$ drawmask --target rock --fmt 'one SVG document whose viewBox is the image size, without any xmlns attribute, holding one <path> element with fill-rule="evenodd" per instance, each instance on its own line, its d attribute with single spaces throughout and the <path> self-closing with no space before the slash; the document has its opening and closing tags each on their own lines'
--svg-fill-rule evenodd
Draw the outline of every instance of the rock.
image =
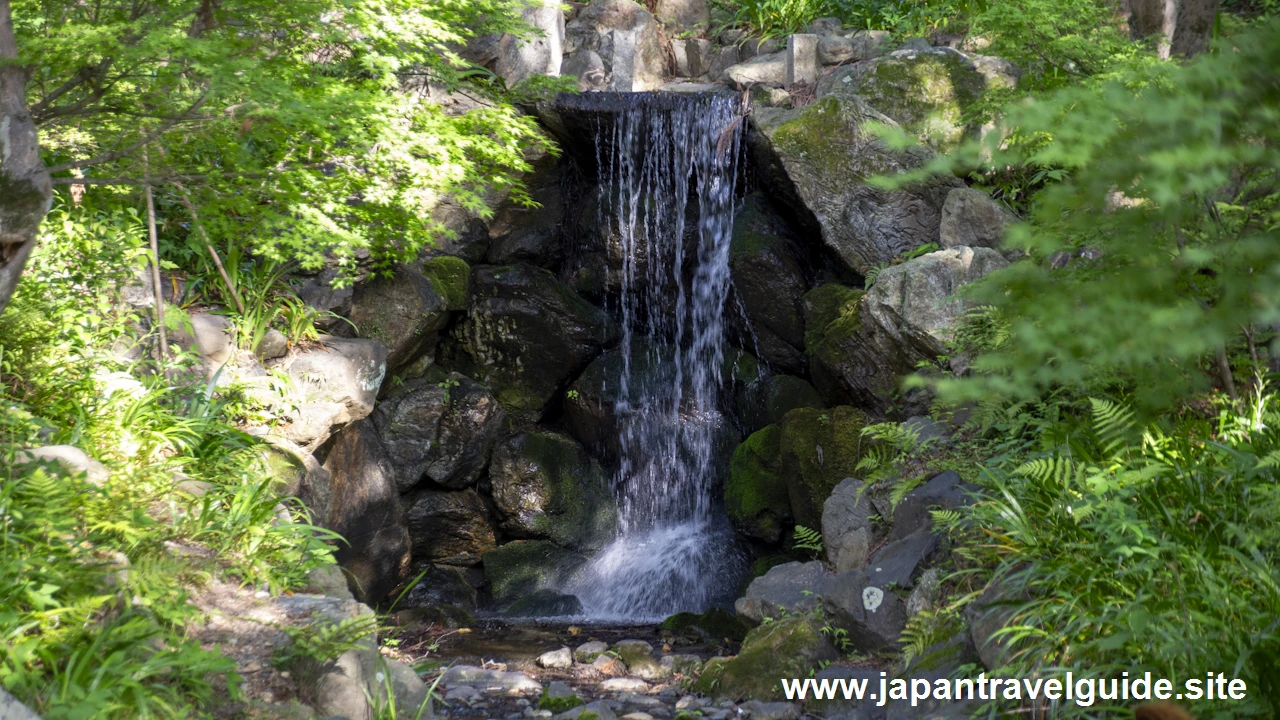
<svg viewBox="0 0 1280 720">
<path fill-rule="evenodd" d="M 751 700 L 739 705 L 740 710 L 745 712 L 754 720 L 797 720 L 800 716 L 800 706 L 794 703 L 786 702 L 772 702 L 768 703 L 757 700 Z"/>
<path fill-rule="evenodd" d="M 331 404 L 340 406 L 337 415 L 330 421 L 334 424 L 345 424 L 366 417 L 372 412 L 378 392 L 386 375 L 386 348 L 379 342 L 366 339 L 345 339 L 321 335 L 319 347 L 299 352 L 287 365 L 287 373 L 293 381 L 295 391 L 301 396 L 299 404 Z"/>
<path fill-rule="evenodd" d="M 489 225 L 490 243 L 486 259 L 486 264 L 499 265 L 523 262 L 542 267 L 555 267 L 564 255 L 563 228 L 566 211 L 564 195 L 562 188 L 564 181 L 563 167 L 554 156 L 547 155 L 534 166 L 533 172 L 525 175 L 524 180 L 530 198 L 538 204 L 529 207 L 509 197 L 499 204 Z"/>
<path fill-rule="evenodd" d="M 573 372 L 584 365 L 617 335 L 617 328 L 607 314 L 585 301 L 555 279 L 548 271 L 521 264 L 506 266 L 479 266 L 473 268 L 472 305 L 466 317 L 454 330 L 457 346 L 454 358 L 465 372 L 491 388 L 508 414 L 521 423 L 540 419 L 548 402 Z"/>
<path fill-rule="evenodd" d="M 1194 0 L 1134 0 L 1125 6 L 1131 11 L 1131 30 L 1134 37 L 1162 36 L 1157 46 L 1157 53 L 1163 60 L 1174 56 L 1190 57 L 1207 51 L 1216 34 L 1218 4 Z"/>
<path fill-rule="evenodd" d="M 948 440 L 950 435 L 945 424 L 936 421 L 924 416 L 912 416 L 903 422 L 903 429 L 913 435 L 917 444 L 921 446 L 939 443 L 944 443 Z"/>
<path fill-rule="evenodd" d="M 938 538 L 927 528 L 923 528 L 907 536 L 889 543 L 878 550 L 867 565 L 866 570 L 869 581 L 878 586 L 893 586 L 894 588 L 911 589 L 914 584 L 914 580 L 926 559 L 938 548 Z"/>
<path fill-rule="evenodd" d="M 658 663 L 665 669 L 667 675 L 673 675 L 692 676 L 697 674 L 702 664 L 701 660 L 698 656 L 689 654 L 675 654 L 663 656 Z"/>
<path fill-rule="evenodd" d="M 617 513 L 615 501 L 609 481 L 599 464 L 588 456 L 579 444 L 567 436 L 549 432 L 528 432 L 510 436 L 497 445 L 493 453 L 489 476 L 494 500 L 500 519 L 500 527 L 511 536 L 522 538 L 547 538 L 560 545 L 577 549 L 597 549 L 616 535 Z"/>
<path fill-rule="evenodd" d="M 672 52 L 674 60 L 674 75 L 678 77 L 697 78 L 709 72 L 713 61 L 713 53 L 711 41 L 699 38 L 689 38 L 687 39 L 675 39 L 671 41 Z"/>
<path fill-rule="evenodd" d="M 748 535 L 770 543 L 778 543 L 783 528 L 791 519 L 789 495 L 785 478 L 781 473 L 782 466 L 780 452 L 781 430 L 777 425 L 770 425 L 750 435 L 734 452 L 730 464 L 730 474 L 725 484 L 725 509 L 736 528 Z"/>
<path fill-rule="evenodd" d="M 823 543 L 828 557 L 838 573 L 865 567 L 869 559 L 873 535 L 871 517 L 874 513 L 863 482 L 854 478 L 845 478 L 836 487 L 824 503 L 822 518 Z"/>
<path fill-rule="evenodd" d="M 672 669 L 662 667 L 652 655 L 653 649 L 649 643 L 639 640 L 621 640 L 613 646 L 612 652 L 618 656 L 628 668 L 628 673 L 648 681 L 658 681 L 670 676 Z"/>
<path fill-rule="evenodd" d="M 340 319 L 349 314 L 354 291 L 350 284 L 336 289 L 332 284 L 339 274 L 337 268 L 329 268 L 303 282 L 296 290 L 297 294 L 306 304 L 319 312 L 315 325 L 322 331 L 336 333 L 340 332 L 349 334 L 350 328 Z"/>
<path fill-rule="evenodd" d="M 563 75 L 578 78 L 578 86 L 581 91 L 586 91 L 602 89 L 609 82 L 603 60 L 595 51 L 583 49 L 566 59 L 562 67 Z"/>
<path fill-rule="evenodd" d="M 654 13 L 656 17 L 665 27 L 672 36 L 684 31 L 705 30 L 710 26 L 710 15 L 706 0 L 658 0 Z"/>
<path fill-rule="evenodd" d="M 823 65 L 835 65 L 854 60 L 857 54 L 857 42 L 852 38 L 837 36 L 822 36 L 819 41 L 818 50 L 818 60 Z"/>
<path fill-rule="evenodd" d="M 783 53 L 778 52 L 763 55 L 759 55 L 741 63 L 727 67 L 719 77 L 719 79 L 730 81 L 739 89 L 756 83 L 768 83 L 778 85 L 786 84 L 787 77 L 787 61 Z"/>
<path fill-rule="evenodd" d="M 842 21 L 837 17 L 820 17 L 810 22 L 808 29 L 808 33 L 824 37 L 827 36 L 839 35 L 842 29 Z"/>
<path fill-rule="evenodd" d="M 495 605 L 503 608 L 540 589 L 549 589 L 561 586 L 586 562 L 582 556 L 545 541 L 531 540 L 510 542 L 483 554 L 484 571 Z"/>
<path fill-rule="evenodd" d="M 754 193 L 746 197 L 735 220 L 729 251 L 729 263 L 735 290 L 752 325 L 760 346 L 761 356 L 772 365 L 800 374 L 805 370 L 804 347 L 804 323 L 802 299 L 807 287 L 799 259 L 799 242 L 761 194 Z"/>
<path fill-rule="evenodd" d="M 708 662 L 694 687 L 700 694 L 739 699 L 749 698 L 766 701 L 782 698 L 780 678 L 805 678 L 818 669 L 820 664 L 836 660 L 839 655 L 821 632 L 820 623 L 809 615 L 782 619 L 753 629 L 745 639 L 738 655 L 728 660 L 714 658 Z"/>
<path fill-rule="evenodd" d="M 187 351 L 197 353 L 210 376 L 233 356 L 235 348 L 233 323 L 226 317 L 209 313 L 189 315 L 190 326 L 179 325 L 170 331 L 170 341 Z"/>
<path fill-rule="evenodd" d="M 983 191 L 973 188 L 954 188 L 947 196 L 942 212 L 940 231 L 940 243 L 943 248 L 951 248 L 959 246 L 1000 249 L 1006 224 L 1009 220 L 1007 211 Z"/>
<path fill-rule="evenodd" d="M 263 360 L 267 360 L 282 357 L 288 352 L 289 344 L 285 335 L 278 330 L 273 328 L 269 328 L 260 341 L 256 350 L 256 355 Z"/>
<path fill-rule="evenodd" d="M 970 494 L 975 488 L 965 485 L 959 475 L 953 471 L 947 471 L 931 478 L 928 482 L 906 494 L 894 510 L 893 519 L 893 528 L 890 535 L 890 540 L 898 540 L 921 529 L 932 527 L 931 510 L 937 509 L 948 510 L 962 507 L 971 503 Z"/>
<path fill-rule="evenodd" d="M 649 685 L 645 681 L 635 678 L 611 678 L 601 682 L 599 685 L 600 690 L 607 692 L 645 692 L 649 689 Z"/>
<path fill-rule="evenodd" d="M 703 613 L 681 612 L 666 618 L 659 627 L 689 638 L 713 642 L 725 640 L 741 641 L 749 629 L 734 615 L 720 608 L 712 608 Z"/>
<path fill-rule="evenodd" d="M 513 617 L 550 617 L 582 615 L 584 611 L 580 601 L 575 595 L 563 594 L 550 589 L 541 589 L 518 599 L 507 608 L 506 615 Z"/>
<path fill-rule="evenodd" d="M 751 103 L 756 106 L 771 107 L 792 107 L 792 96 L 786 89 L 767 85 L 756 84 L 749 88 Z"/>
<path fill-rule="evenodd" d="M 356 286 L 352 300 L 350 318 L 357 327 L 359 337 L 377 340 L 387 348 L 386 362 L 390 368 L 397 368 L 413 360 L 421 351 L 434 349 L 438 331 L 444 328 L 454 312 L 465 309 L 466 292 L 462 294 L 460 306 L 456 295 L 452 298 L 438 290 L 435 283 L 418 267 L 400 266 L 392 277 L 374 279 Z"/>
<path fill-rule="evenodd" d="M 48 462 L 55 463 L 65 472 L 71 475 L 84 475 L 86 481 L 97 486 L 102 486 L 108 480 L 110 473 L 106 466 L 90 457 L 80 448 L 70 445 L 52 445 L 17 451 L 14 457 L 14 465 L 22 465 L 35 462 Z"/>
<path fill-rule="evenodd" d="M 541 667 L 552 669 L 562 669 L 572 667 L 574 661 L 572 651 L 565 646 L 560 649 L 544 653 L 537 658 L 536 662 Z M 559 683 L 552 683 L 553 686 Z"/>
<path fill-rule="evenodd" d="M 483 555 L 496 547 L 496 540 L 487 509 L 475 490 L 443 491 L 427 489 L 410 493 L 404 497 L 409 535 L 412 541 L 412 555 L 415 562 L 430 562 L 461 566 L 471 566 L 479 563 Z"/>
<path fill-rule="evenodd" d="M 358 600 L 372 604 L 379 602 L 407 578 L 409 567 L 410 539 L 394 478 L 394 471 L 371 422 L 363 418 L 349 424 L 335 436 L 324 466 L 329 478 L 328 488 L 309 487 L 303 498 L 318 524 L 341 535 L 346 541 L 336 545 L 334 557 L 350 578 L 351 588 Z"/>
<path fill-rule="evenodd" d="M 892 124 L 892 120 L 854 96 L 830 96 L 798 109 L 757 108 L 750 116 L 754 131 L 748 140 L 765 189 L 782 203 L 797 210 L 803 231 L 821 236 L 823 242 L 849 270 L 863 275 L 920 245 L 937 241 L 941 209 L 948 191 L 960 183 L 954 177 L 934 177 L 901 189 L 881 189 L 865 183 L 871 177 L 919 168 L 932 154 L 925 148 L 893 150 L 863 128 L 869 120 Z M 835 145 L 831 138 L 843 138 Z"/>
<path fill-rule="evenodd" d="M 1021 600 L 1014 581 L 1005 576 L 990 582 L 978 598 L 965 607 L 965 616 L 969 624 L 971 639 L 983 665 L 990 670 L 1003 665 L 1009 649 L 1009 640 L 995 637 L 996 633 L 1012 621 Z"/>
<path fill-rule="evenodd" d="M 520 9 L 521 19 L 528 25 L 541 32 L 521 39 L 509 34 L 502 37 L 497 46 L 497 56 L 494 71 L 505 80 L 508 87 L 516 85 L 531 75 L 559 76 L 565 40 L 565 23 L 560 4 L 552 0 L 543 0 L 543 2 L 529 4 Z"/>
<path fill-rule="evenodd" d="M 846 36 L 832 35 L 824 35 L 819 39 L 818 52 L 819 62 L 824 65 L 838 65 L 843 63 L 867 61 L 890 51 L 890 35 L 883 31 L 870 31 L 862 30 Z M 819 78 L 817 85 L 817 97 L 823 97 L 841 89 L 852 82 L 851 69 L 843 68 Z"/>
<path fill-rule="evenodd" d="M 857 466 L 875 441 L 862 435 L 862 430 L 868 423 L 867 414 L 847 405 L 824 410 L 800 408 L 787 413 L 780 425 L 780 441 L 781 475 L 787 482 L 792 514 L 797 524 L 814 529 L 820 529 L 824 503 L 842 479 L 855 475 Z"/>
<path fill-rule="evenodd" d="M 380 661 L 391 682 L 390 684 L 396 707 L 402 708 L 407 717 L 429 717 L 431 691 L 413 668 L 401 661 L 379 657 Z M 378 673 L 375 673 L 372 693 L 373 697 L 381 699 L 385 696 L 385 685 L 378 685 Z"/>
<path fill-rule="evenodd" d="M 940 597 L 941 589 L 941 572 L 936 568 L 930 568 L 924 571 L 912 592 L 908 598 L 905 606 L 908 618 L 925 611 L 930 611 L 934 609 Z"/>
<path fill-rule="evenodd" d="M 785 56 L 786 74 L 786 85 L 805 84 L 811 86 L 816 85 L 820 67 L 818 55 L 819 36 L 810 34 L 795 34 L 788 36 Z"/>
<path fill-rule="evenodd" d="M 896 649 L 907 618 L 904 601 L 890 589 L 872 583 L 864 569 L 834 574 L 827 581 L 821 591 L 823 605 L 828 616 L 834 624 L 848 632 L 848 638 L 857 651 L 865 653 L 887 652 Z"/>
<path fill-rule="evenodd" d="M 592 663 L 599 657 L 608 650 L 608 644 L 600 641 L 590 641 L 579 646 L 573 651 L 574 660 L 579 663 L 586 664 Z"/>
<path fill-rule="evenodd" d="M 736 601 L 735 610 L 740 618 L 752 624 L 759 624 L 766 618 L 778 618 L 786 615 L 805 614 L 821 603 L 821 590 L 828 576 L 825 566 L 819 560 L 805 563 L 791 562 L 775 566 L 764 575 L 753 580 L 749 585 L 744 596 Z"/>
<path fill-rule="evenodd" d="M 423 480 L 429 480 L 445 488 L 462 489 L 475 484 L 489 462 L 491 451 L 506 423 L 505 411 L 483 386 L 464 375 L 453 373 L 434 382 L 435 377 L 413 380 L 394 390 L 380 403 L 373 417 L 395 468 L 396 483 L 402 492 L 410 491 Z"/>
<path fill-rule="evenodd" d="M 591 667 L 596 671 L 607 676 L 618 676 L 626 674 L 627 669 L 624 663 L 619 659 L 611 655 L 600 655 L 591 663 Z"/>
<path fill-rule="evenodd" d="M 41 720 L 40 716 L 26 706 L 2 688 L 0 688 L 0 718 L 7 720 Z"/>
<path fill-rule="evenodd" d="M 864 700 L 844 699 L 843 692 L 837 691 L 834 697 L 820 700 L 810 697 L 805 699 L 804 706 L 807 714 L 833 718 L 843 718 L 851 720 L 883 720 L 883 709 L 878 716 L 870 714 L 875 705 Z M 852 684 L 862 684 L 870 693 L 878 690 L 882 670 L 872 668 L 857 668 L 840 665 L 832 665 L 818 671 L 814 676 L 815 681 L 837 682 L 843 680 Z"/>
<path fill-rule="evenodd" d="M 455 665 L 445 670 L 440 679 L 440 683 L 446 687 L 465 685 L 482 691 L 493 690 L 511 693 L 540 693 L 543 686 L 522 673 L 487 669 L 465 665 Z"/>
<path fill-rule="evenodd" d="M 742 57 L 740 49 L 737 45 L 730 45 L 713 50 L 706 76 L 713 81 L 728 79 L 728 70 L 747 58 Z"/>
<path fill-rule="evenodd" d="M 585 701 L 575 693 L 573 689 L 561 681 L 551 681 L 544 690 L 538 701 L 538 709 L 560 714 L 584 705 Z"/>
<path fill-rule="evenodd" d="M 406 608 L 424 607 L 431 605 L 451 605 L 471 609 L 476 608 L 477 596 L 475 588 L 468 583 L 461 569 L 446 565 L 429 564 L 424 568 L 417 568 L 410 578 L 418 578 L 417 582 L 400 601 L 399 606 Z"/>
<path fill-rule="evenodd" d="M 465 609 L 451 604 L 439 603 L 403 609 L 395 612 L 393 616 L 397 623 L 401 627 L 428 629 L 433 625 L 443 629 L 455 629 L 471 627 L 475 625 L 475 618 Z"/>
<path fill-rule="evenodd" d="M 796 408 L 824 408 L 825 404 L 821 396 L 811 384 L 800 378 L 789 375 L 778 374 L 765 377 L 755 382 L 746 384 L 736 397 L 739 419 L 752 432 L 769 425 L 778 424 L 787 413 Z"/>
<path fill-rule="evenodd" d="M 340 424 L 340 418 L 348 414 L 346 407 L 340 403 L 306 403 L 299 405 L 290 417 L 290 424 L 280 430 L 283 438 L 300 446 L 306 451 L 315 451 L 328 439 L 333 427 Z"/>
<path fill-rule="evenodd" d="M 659 27 L 654 17 L 639 4 L 630 0 L 594 0 L 566 25 L 565 53 L 572 57 L 583 51 L 595 52 L 601 60 L 603 75 L 602 82 L 594 88 L 622 92 L 636 92 L 656 89 L 661 85 L 666 63 L 659 37 Z"/>
</svg>

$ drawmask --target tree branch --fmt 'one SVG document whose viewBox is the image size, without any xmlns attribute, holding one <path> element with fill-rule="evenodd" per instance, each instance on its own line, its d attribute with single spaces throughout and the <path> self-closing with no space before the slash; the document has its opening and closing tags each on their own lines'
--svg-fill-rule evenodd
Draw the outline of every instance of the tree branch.
<svg viewBox="0 0 1280 720">
<path fill-rule="evenodd" d="M 155 130 L 146 134 L 138 141 L 123 149 L 106 153 L 93 158 L 56 165 L 49 168 L 49 173 L 54 173 L 108 163 L 127 156 L 148 144 L 199 109 L 209 99 L 207 90 L 181 115 L 164 123 Z"/>
</svg>

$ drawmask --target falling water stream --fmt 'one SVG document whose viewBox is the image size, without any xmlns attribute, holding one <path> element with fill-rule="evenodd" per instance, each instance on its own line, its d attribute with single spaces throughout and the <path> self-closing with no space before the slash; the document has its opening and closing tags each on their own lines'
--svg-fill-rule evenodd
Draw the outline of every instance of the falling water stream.
<svg viewBox="0 0 1280 720">
<path fill-rule="evenodd" d="M 725 347 L 724 316 L 730 288 L 729 252 L 743 134 L 739 96 L 715 94 L 685 96 L 639 94 L 628 97 L 606 123 L 598 122 L 595 143 L 599 176 L 599 228 L 609 228 L 621 250 L 618 310 L 624 330 L 618 351 L 624 363 L 615 393 L 621 455 L 614 483 L 619 509 L 619 536 L 590 561 L 569 590 L 580 597 L 587 615 L 598 619 L 653 620 L 680 611 L 701 611 L 730 597 L 746 562 L 713 492 L 724 471 L 723 441 L 728 421 L 719 410 Z"/>
</svg>

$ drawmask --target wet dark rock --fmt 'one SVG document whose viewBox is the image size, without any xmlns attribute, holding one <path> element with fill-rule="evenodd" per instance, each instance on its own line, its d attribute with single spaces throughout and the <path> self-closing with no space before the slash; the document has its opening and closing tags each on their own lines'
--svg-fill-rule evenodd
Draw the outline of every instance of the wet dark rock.
<svg viewBox="0 0 1280 720">
<path fill-rule="evenodd" d="M 969 623 L 972 642 L 984 666 L 991 670 L 1003 665 L 1009 649 L 1007 639 L 996 638 L 995 634 L 1009 623 L 1015 615 L 1016 608 L 1024 598 L 1017 583 L 1011 576 L 1005 576 L 991 581 L 979 597 L 965 608 L 965 616 Z"/>
<path fill-rule="evenodd" d="M 736 600 L 735 609 L 738 616 L 748 623 L 759 624 L 766 618 L 775 618 L 800 613 L 806 613 L 821 604 L 820 592 L 829 575 L 823 563 L 818 560 L 809 563 L 793 562 L 775 566 L 764 575 L 753 580 L 748 587 L 745 596 Z"/>
<path fill-rule="evenodd" d="M 749 630 L 737 617 L 725 610 L 718 608 L 713 608 L 703 613 L 683 612 L 668 617 L 660 624 L 660 628 L 671 631 L 685 637 L 693 638 L 706 642 L 717 642 L 725 639 L 741 641 Z"/>
<path fill-rule="evenodd" d="M 876 442 L 861 433 L 870 420 L 863 411 L 849 406 L 839 406 L 828 409 L 800 408 L 787 413 L 780 425 L 781 432 L 779 441 L 782 477 L 787 481 L 792 514 L 796 524 L 813 529 L 820 529 L 824 502 L 841 481 L 856 474 L 858 464 Z"/>
<path fill-rule="evenodd" d="M 493 498 L 500 518 L 500 527 L 512 537 L 547 538 L 563 546 L 581 549 L 595 549 L 612 539 L 616 531 L 616 506 L 612 490 L 603 469 L 572 439 L 562 434 L 547 432 L 527 432 L 508 437 L 495 447 L 489 475 Z"/>
<path fill-rule="evenodd" d="M 456 258 L 442 258 L 416 266 L 409 265 L 398 267 L 392 277 L 374 279 L 356 286 L 352 300 L 349 317 L 356 326 L 359 337 L 377 340 L 387 347 L 387 365 L 395 369 L 410 361 L 421 351 L 434 348 L 438 331 L 444 328 L 454 313 L 465 309 L 469 294 L 467 290 L 469 272 L 466 263 Z"/>
<path fill-rule="evenodd" d="M 571 376 L 617 336 L 617 328 L 605 312 L 591 305 L 554 278 L 548 271 L 522 264 L 506 266 L 478 266 L 473 268 L 472 303 L 465 320 L 458 324 L 453 333 L 455 344 L 451 358 L 460 370 L 490 387 L 508 414 L 522 423 L 540 420 L 548 403 Z"/>
<path fill-rule="evenodd" d="M 479 563 L 483 555 L 497 545 L 488 510 L 481 498 L 473 489 L 455 491 L 420 490 L 405 496 L 406 512 L 414 562 L 425 561 L 457 566 L 470 566 Z"/>
<path fill-rule="evenodd" d="M 729 261 L 735 290 L 744 307 L 760 346 L 761 357 L 776 367 L 799 373 L 804 372 L 804 322 L 802 300 L 807 288 L 799 259 L 798 241 L 760 193 L 755 193 L 746 198 L 734 222 Z"/>
<path fill-rule="evenodd" d="M 360 601 L 368 603 L 379 602 L 407 577 L 409 566 L 410 539 L 395 483 L 393 469 L 371 422 L 362 419 L 351 423 L 336 435 L 325 464 L 329 479 L 328 487 L 321 492 L 311 492 L 304 499 L 321 525 L 341 535 L 346 541 L 337 544 L 334 552 L 336 560 L 350 578 L 351 590 Z"/>
<path fill-rule="evenodd" d="M 821 590 L 822 601 L 827 614 L 833 624 L 845 630 L 854 648 L 860 652 L 869 653 L 891 651 L 897 648 L 900 635 L 907 622 L 905 602 L 891 589 L 873 583 L 865 570 L 854 570 L 836 574 L 829 578 Z"/>
<path fill-rule="evenodd" d="M 782 467 L 780 451 L 781 431 L 777 425 L 769 425 L 751 435 L 735 449 L 730 462 L 730 473 L 725 485 L 725 508 L 735 527 L 746 535 L 771 543 L 779 542 L 783 527 L 788 525 L 791 518 L 790 501 L 786 481 L 781 473 Z"/>
<path fill-rule="evenodd" d="M 836 660 L 839 656 L 821 631 L 820 623 L 809 614 L 777 620 L 754 629 L 747 635 L 737 656 L 729 659 L 713 658 L 706 663 L 694 689 L 701 694 L 738 699 L 750 698 L 767 701 L 783 698 L 779 678 L 806 678 L 824 663 Z"/>
<path fill-rule="evenodd" d="M 445 629 L 454 629 L 475 626 L 475 619 L 468 610 L 458 606 L 442 603 L 407 608 L 396 612 L 393 617 L 397 624 L 402 627 L 426 629 L 433 625 Z"/>
<path fill-rule="evenodd" d="M 869 580 L 878 586 L 911 589 L 923 568 L 925 562 L 938 548 L 938 537 L 926 526 L 900 539 L 892 541 L 877 551 L 870 560 L 865 569 Z"/>
<path fill-rule="evenodd" d="M 507 543 L 484 554 L 484 571 L 494 603 L 499 608 L 508 607 L 522 597 L 528 596 L 541 589 L 551 589 L 562 586 L 586 562 L 583 556 L 547 541 L 535 540 L 525 540 Z"/>
<path fill-rule="evenodd" d="M 433 605 L 448 605 L 471 609 L 475 608 L 477 600 L 477 592 L 467 580 L 460 568 L 445 565 L 429 564 L 424 567 L 415 568 L 415 572 L 410 576 L 411 580 L 421 574 L 421 577 L 402 599 L 398 605 L 406 608 L 423 607 Z"/>
<path fill-rule="evenodd" d="M 486 264 L 505 265 L 517 262 L 524 262 L 550 269 L 559 263 L 565 250 L 562 223 L 566 212 L 563 189 L 563 169 L 554 157 L 548 156 L 525 179 L 529 195 L 538 205 L 534 207 L 527 207 L 510 199 L 505 200 L 498 207 L 489 223 L 490 243 L 486 259 Z"/>
<path fill-rule="evenodd" d="M 540 589 L 515 601 L 506 610 L 507 615 L 513 617 L 549 617 L 575 615 L 583 614 L 583 608 L 578 598 L 573 595 L 564 594 L 548 589 Z"/>
<path fill-rule="evenodd" d="M 971 502 L 970 493 L 975 489 L 966 485 L 955 471 L 947 471 L 933 477 L 925 484 L 906 494 L 894 510 L 893 519 L 893 528 L 890 535 L 890 540 L 897 540 L 914 533 L 918 530 L 932 527 L 931 510 L 950 510 L 967 505 Z"/>
</svg>

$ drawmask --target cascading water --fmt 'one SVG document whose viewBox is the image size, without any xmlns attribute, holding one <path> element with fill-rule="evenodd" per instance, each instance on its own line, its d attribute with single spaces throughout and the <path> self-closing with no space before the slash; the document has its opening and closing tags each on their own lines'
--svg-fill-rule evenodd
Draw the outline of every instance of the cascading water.
<svg viewBox="0 0 1280 720">
<path fill-rule="evenodd" d="M 619 509 L 619 536 L 593 558 L 571 587 L 591 617 L 636 620 L 661 618 L 678 611 L 700 611 L 731 594 L 745 562 L 724 514 L 717 509 L 712 492 L 723 471 L 727 420 L 720 411 L 725 309 L 731 283 L 728 260 L 743 134 L 740 99 L 732 95 L 667 96 L 630 95 L 618 111 L 596 126 L 599 227 L 608 228 L 621 256 L 619 314 L 622 320 L 621 373 L 614 412 L 620 426 L 620 463 L 614 480 Z M 690 203 L 695 201 L 697 227 L 685 227 L 692 218 Z"/>
</svg>

